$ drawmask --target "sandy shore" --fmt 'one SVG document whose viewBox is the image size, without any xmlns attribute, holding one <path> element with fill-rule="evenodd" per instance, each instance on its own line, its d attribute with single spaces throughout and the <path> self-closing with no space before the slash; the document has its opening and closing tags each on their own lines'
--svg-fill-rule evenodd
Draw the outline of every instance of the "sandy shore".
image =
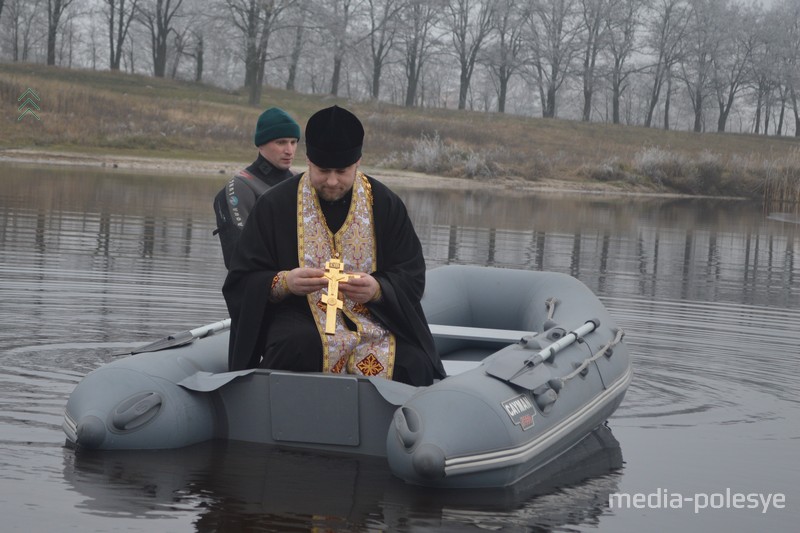
<svg viewBox="0 0 800 533">
<path fill-rule="evenodd" d="M 402 170 L 363 167 L 364 172 L 376 177 L 388 185 L 416 188 L 433 188 L 443 190 L 496 190 L 515 194 L 526 193 L 576 193 L 604 195 L 677 197 L 681 195 L 649 190 L 630 190 L 614 184 L 595 182 L 571 181 L 550 179 L 534 181 L 509 178 L 483 179 L 471 179 L 437 176 Z M 238 161 L 216 161 L 184 160 L 128 156 L 101 155 L 67 152 L 55 152 L 21 149 L 0 150 L 0 163 L 86 167 L 162 173 L 177 173 L 202 177 L 229 176 L 250 162 Z"/>
</svg>

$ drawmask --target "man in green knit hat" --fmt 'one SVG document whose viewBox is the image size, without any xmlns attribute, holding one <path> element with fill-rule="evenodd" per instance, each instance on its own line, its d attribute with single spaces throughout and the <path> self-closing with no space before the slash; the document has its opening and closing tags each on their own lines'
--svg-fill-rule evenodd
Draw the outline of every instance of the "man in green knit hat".
<svg viewBox="0 0 800 533">
<path fill-rule="evenodd" d="M 228 268 L 232 251 L 249 214 L 259 197 L 271 187 L 293 175 L 291 168 L 300 134 L 300 128 L 297 122 L 281 109 L 273 107 L 263 112 L 258 119 L 254 135 L 254 143 L 258 150 L 258 157 L 250 166 L 238 172 L 215 197 L 214 208 L 217 220 L 217 228 L 214 234 L 219 234 L 225 264 Z"/>
</svg>

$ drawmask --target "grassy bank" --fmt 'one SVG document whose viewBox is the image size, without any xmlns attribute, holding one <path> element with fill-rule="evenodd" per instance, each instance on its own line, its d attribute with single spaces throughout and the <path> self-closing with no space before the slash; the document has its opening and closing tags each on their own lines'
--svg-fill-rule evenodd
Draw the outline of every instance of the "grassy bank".
<svg viewBox="0 0 800 533">
<path fill-rule="evenodd" d="M 447 176 L 530 181 L 553 180 L 575 183 L 599 182 L 614 189 L 757 197 L 774 192 L 796 203 L 800 195 L 800 139 L 733 134 L 674 132 L 647 128 L 447 110 L 411 109 L 373 102 L 350 102 L 332 97 L 306 95 L 266 88 L 260 108 L 247 107 L 245 91 L 226 91 L 212 86 L 117 73 L 64 69 L 26 64 L 0 64 L 0 122 L 0 147 L 167 158 L 249 162 L 253 158 L 252 133 L 256 117 L 266 106 L 281 106 L 303 124 L 316 109 L 335 103 L 351 108 L 364 122 L 367 133 L 364 165 L 409 170 Z M 20 121 L 17 98 L 29 87 L 40 96 L 40 121 L 28 115 Z"/>
</svg>

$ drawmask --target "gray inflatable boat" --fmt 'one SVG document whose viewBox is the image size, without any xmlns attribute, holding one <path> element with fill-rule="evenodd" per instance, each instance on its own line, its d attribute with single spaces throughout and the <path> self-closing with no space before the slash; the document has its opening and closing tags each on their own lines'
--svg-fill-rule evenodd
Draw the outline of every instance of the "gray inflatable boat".
<svg viewBox="0 0 800 533">
<path fill-rule="evenodd" d="M 418 388 L 378 378 L 254 369 L 227 373 L 228 320 L 176 335 L 133 351 L 134 355 L 108 363 L 85 376 L 68 399 L 63 427 L 69 443 L 88 449 L 157 449 L 178 448 L 214 439 L 227 439 L 318 451 L 386 457 L 392 473 L 411 484 L 453 488 L 510 486 L 557 458 L 606 420 L 622 401 L 632 376 L 628 352 L 622 340 L 623 335 L 596 296 L 578 280 L 564 274 L 454 265 L 429 270 L 422 304 L 449 377 L 430 386 Z"/>
</svg>

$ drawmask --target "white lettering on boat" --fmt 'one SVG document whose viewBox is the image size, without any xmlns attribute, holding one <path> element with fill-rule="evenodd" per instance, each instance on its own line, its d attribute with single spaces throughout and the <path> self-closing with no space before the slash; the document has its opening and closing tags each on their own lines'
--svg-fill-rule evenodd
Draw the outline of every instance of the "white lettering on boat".
<svg viewBox="0 0 800 533">
<path fill-rule="evenodd" d="M 526 395 L 519 395 L 502 402 L 503 407 L 511 419 L 513 424 L 521 426 L 524 431 L 534 426 L 533 416 L 534 418 L 535 410 L 532 400 Z"/>
</svg>

